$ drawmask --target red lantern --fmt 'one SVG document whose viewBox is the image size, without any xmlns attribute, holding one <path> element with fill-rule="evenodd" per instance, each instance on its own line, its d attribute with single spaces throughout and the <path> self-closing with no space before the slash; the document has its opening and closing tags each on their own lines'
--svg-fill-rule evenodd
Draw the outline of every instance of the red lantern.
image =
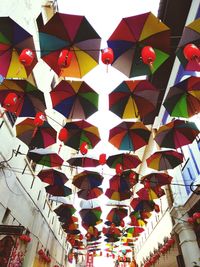
<svg viewBox="0 0 200 267">
<path fill-rule="evenodd" d="M 5 109 L 13 106 L 17 103 L 18 97 L 15 93 L 8 93 L 8 94 L 4 100 L 3 106 Z"/>
<path fill-rule="evenodd" d="M 101 51 L 102 52 L 101 57 L 102 62 L 107 65 L 110 64 L 112 64 L 114 59 L 114 54 L 112 49 L 110 48 L 106 48 Z"/>
<path fill-rule="evenodd" d="M 66 141 L 68 137 L 68 132 L 66 128 L 62 128 L 59 133 L 58 135 L 58 139 L 62 142 L 66 142 Z"/>
<path fill-rule="evenodd" d="M 82 155 L 83 155 L 87 154 L 88 150 L 88 146 L 87 142 L 82 142 L 80 146 L 80 151 Z"/>
<path fill-rule="evenodd" d="M 35 57 L 35 56 L 32 50 L 27 48 L 23 50 L 22 51 L 19 57 L 19 61 L 25 66 L 30 66 L 32 63 Z"/>
<path fill-rule="evenodd" d="M 195 212 L 192 217 L 193 217 L 194 220 L 200 219 L 200 212 Z"/>
<path fill-rule="evenodd" d="M 156 58 L 156 55 L 154 49 L 150 46 L 147 46 L 143 47 L 143 48 L 141 52 L 141 55 L 143 63 L 149 65 L 151 69 L 153 66 L 153 64 Z"/>
<path fill-rule="evenodd" d="M 59 56 L 58 60 L 58 64 L 60 68 L 66 68 L 70 66 L 73 54 L 72 53 L 72 52 L 66 49 L 64 50 L 62 50 Z"/>
<path fill-rule="evenodd" d="M 123 171 L 123 169 L 122 164 L 118 163 L 117 163 L 115 167 L 115 170 L 117 175 L 121 175 Z"/>
<path fill-rule="evenodd" d="M 45 115 L 43 114 L 45 113 L 39 112 L 38 112 L 35 117 L 34 120 L 35 127 L 36 126 L 42 126 L 44 122 L 46 119 Z"/>
<path fill-rule="evenodd" d="M 169 238 L 171 239 L 168 239 L 167 243 L 171 246 L 175 243 L 175 240 L 173 238 Z"/>
<path fill-rule="evenodd" d="M 158 213 L 160 212 L 160 208 L 159 205 L 155 204 L 154 207 L 155 212 Z"/>
<path fill-rule="evenodd" d="M 99 155 L 99 162 L 102 166 L 103 165 L 106 163 L 106 155 L 107 154 L 103 153 Z"/>
<path fill-rule="evenodd" d="M 81 234 L 79 234 L 79 240 L 83 240 L 83 235 Z"/>
<path fill-rule="evenodd" d="M 193 224 L 194 222 L 194 221 L 193 217 L 189 217 L 188 216 L 187 221 L 189 224 Z"/>
<path fill-rule="evenodd" d="M 183 52 L 183 53 L 185 57 L 188 61 L 193 60 L 198 60 L 200 57 L 200 51 L 198 47 L 196 45 L 192 44 L 188 44 L 184 47 Z"/>
</svg>

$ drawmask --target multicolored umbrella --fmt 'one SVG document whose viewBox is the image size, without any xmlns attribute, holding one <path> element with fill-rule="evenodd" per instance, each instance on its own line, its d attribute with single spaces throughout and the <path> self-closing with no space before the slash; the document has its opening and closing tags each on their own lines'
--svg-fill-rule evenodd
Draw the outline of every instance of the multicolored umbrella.
<svg viewBox="0 0 200 267">
<path fill-rule="evenodd" d="M 78 223 L 78 217 L 70 215 L 70 210 L 69 212 L 69 216 L 67 215 L 68 216 L 64 216 L 64 222 L 63 220 L 62 227 L 65 228 L 69 225 L 73 224 Z M 62 216 L 59 218 L 63 218 Z M 72 209 L 74 208 L 75 209 L 73 206 Z"/>
<path fill-rule="evenodd" d="M 188 61 L 185 57 L 183 51 L 186 45 L 191 43 L 195 45 L 199 48 L 200 42 L 200 17 L 184 27 L 182 35 L 176 51 L 176 54 L 179 59 L 185 70 L 190 71 L 200 71 L 200 68 L 199 59 L 193 59 Z"/>
<path fill-rule="evenodd" d="M 125 170 L 134 168 L 138 167 L 138 166 L 141 162 L 141 161 L 137 155 L 129 154 L 131 153 L 122 153 L 118 154 L 112 155 L 107 158 L 106 163 L 110 168 L 115 168 L 117 164 L 121 164 L 122 165 L 122 169 Z"/>
<path fill-rule="evenodd" d="M 45 187 L 46 192 L 54 196 L 68 196 L 72 194 L 72 192 L 71 188 L 68 187 L 63 185 L 50 185 Z"/>
<path fill-rule="evenodd" d="M 30 149 L 39 148 L 45 148 L 55 143 L 56 143 L 57 137 L 57 133 L 55 129 L 46 121 L 44 122 L 42 126 L 36 126 L 34 122 L 34 119 L 28 118 L 27 118 L 16 125 L 16 137 L 27 145 Z"/>
<path fill-rule="evenodd" d="M 83 223 L 88 225 L 89 226 L 94 226 L 102 222 L 101 220 L 101 216 L 102 212 L 101 207 L 94 207 L 96 208 L 88 209 L 81 209 L 79 212 L 82 219 L 82 221 Z"/>
<path fill-rule="evenodd" d="M 129 175 L 125 174 L 123 176 L 123 172 L 122 175 L 114 175 L 109 181 L 110 189 L 114 190 L 115 191 L 128 191 L 133 187 L 134 183 L 132 183 L 132 180 L 131 180 Z M 133 172 L 134 174 L 133 170 L 131 173 Z"/>
<path fill-rule="evenodd" d="M 163 189 L 161 187 L 160 189 L 160 193 L 162 189 L 162 194 L 158 195 L 154 190 L 154 187 L 153 189 L 149 188 L 142 188 L 140 189 L 136 192 L 136 193 L 140 199 L 145 200 L 152 200 L 157 199 L 164 195 L 165 195 L 165 193 Z"/>
<path fill-rule="evenodd" d="M 133 198 L 130 203 L 131 207 L 135 210 L 133 211 L 149 211 L 149 212 L 154 210 L 155 204 L 156 203 L 152 200 L 143 200 L 138 197 L 137 198 Z"/>
<path fill-rule="evenodd" d="M 154 169 L 160 171 L 165 170 L 172 169 L 179 165 L 183 162 L 183 154 L 173 150 L 165 150 L 163 151 L 158 151 L 154 153 L 149 157 L 146 159 L 147 165 L 149 168 Z"/>
<path fill-rule="evenodd" d="M 83 156 L 85 157 L 77 157 L 71 158 L 66 162 L 68 163 L 72 166 L 82 167 L 85 168 L 92 167 L 96 167 L 100 165 L 98 160 L 96 159 L 94 159 L 89 157 Z"/>
<path fill-rule="evenodd" d="M 120 150 L 124 150 L 135 151 L 142 147 L 147 145 L 148 143 L 151 132 L 142 122 L 132 122 L 124 121 L 110 130 L 109 135 L 109 142 L 113 145 L 118 149 Z"/>
<path fill-rule="evenodd" d="M 103 194 L 103 189 L 98 187 L 96 187 L 89 189 L 85 189 L 79 190 L 77 194 L 78 194 L 78 197 L 83 199 L 88 200 L 92 199 L 97 198 L 101 195 Z"/>
<path fill-rule="evenodd" d="M 154 139 L 160 147 L 172 148 L 176 149 L 189 144 L 193 142 L 200 132 L 194 122 L 185 121 L 177 119 L 160 127 L 157 132 Z"/>
<path fill-rule="evenodd" d="M 103 176 L 101 175 L 97 172 L 85 170 L 85 171 L 82 172 L 78 174 L 73 177 L 72 184 L 76 186 L 77 188 L 82 189 L 89 190 L 98 186 L 102 184 L 103 180 Z"/>
<path fill-rule="evenodd" d="M 63 185 L 69 180 L 66 175 L 62 172 L 58 171 L 54 169 L 44 169 L 46 170 L 41 170 L 37 175 L 40 179 L 43 182 L 52 185 Z"/>
<path fill-rule="evenodd" d="M 41 154 L 36 152 L 30 151 L 29 151 L 27 155 L 28 157 L 36 163 L 44 166 L 51 167 L 58 167 L 62 165 L 64 161 L 57 153 L 51 153 Z"/>
<path fill-rule="evenodd" d="M 100 50 L 101 38 L 93 28 L 86 18 L 86 17 L 77 15 L 73 15 L 65 14 L 57 12 L 44 26 L 41 14 L 37 20 L 39 33 L 40 48 L 41 52 L 41 57 L 59 76 L 66 77 L 72 77 L 81 78 L 98 65 Z M 65 49 L 69 50 L 72 56 L 70 65 L 68 67 L 64 67 L 60 68 L 58 64 L 58 59 L 61 52 Z"/>
<path fill-rule="evenodd" d="M 62 204 L 59 206 L 55 209 L 54 208 L 54 212 L 60 217 L 63 217 L 67 219 L 67 218 L 72 216 L 76 211 L 76 208 L 71 204 Z"/>
<path fill-rule="evenodd" d="M 65 145 L 75 149 L 75 150 L 79 150 L 81 143 L 86 142 L 88 146 L 88 148 L 94 148 L 99 141 L 100 141 L 100 137 L 99 132 L 97 127 L 90 123 L 84 120 L 76 120 L 78 121 L 68 122 L 66 123 L 64 127 L 65 128 L 67 129 L 68 133 L 68 137 L 66 141 L 65 140 Z"/>
<path fill-rule="evenodd" d="M 129 198 L 131 197 L 133 193 L 129 190 L 121 190 L 117 191 L 110 188 L 108 188 L 107 190 L 106 188 L 105 194 L 109 199 L 117 201 L 122 201 L 127 199 L 131 199 Z"/>
<path fill-rule="evenodd" d="M 52 102 L 53 108 L 64 116 L 69 119 L 86 119 L 98 110 L 98 93 L 93 90 L 86 82 L 82 81 L 67 81 L 63 80 L 58 84 L 56 86 L 50 93 L 51 98 Z"/>
<path fill-rule="evenodd" d="M 170 184 L 173 178 L 173 177 L 165 173 L 158 173 L 154 172 L 156 173 L 151 173 L 146 175 L 141 178 L 141 183 L 144 184 L 147 182 L 150 188 L 154 188 L 158 186 L 160 187 L 161 186 L 165 185 Z"/>
<path fill-rule="evenodd" d="M 115 224 L 116 225 L 120 225 L 120 223 L 128 214 L 128 210 L 126 208 L 120 207 L 115 207 L 117 208 L 112 208 L 109 212 L 106 217 L 107 220 Z"/>
<path fill-rule="evenodd" d="M 145 226 L 146 222 L 145 224 L 144 218 L 145 220 L 146 218 L 147 217 L 143 218 L 144 217 L 140 214 L 144 211 L 132 211 L 129 216 L 131 221 L 130 221 L 129 225 L 134 226 L 143 226 L 141 227 Z M 149 211 L 148 213 L 149 215 L 150 213 L 149 218 L 151 214 Z"/>
<path fill-rule="evenodd" d="M 170 88 L 168 93 L 163 103 L 164 106 L 171 117 L 176 117 L 189 118 L 199 113 L 200 111 L 200 77 L 196 77 L 192 76 L 176 84 Z"/>
<path fill-rule="evenodd" d="M 130 227 L 126 229 L 126 232 L 128 236 L 136 237 L 140 235 L 140 233 L 142 233 L 145 229 L 141 227 Z"/>
<path fill-rule="evenodd" d="M 158 89 L 152 84 L 147 80 L 131 80 L 127 81 L 124 81 L 113 90 L 109 95 L 109 110 L 111 111 L 121 118 L 124 119 L 140 118 L 142 121 L 148 118 L 149 114 L 155 111 L 157 106 L 159 94 L 160 94 L 160 90 Z"/>
<path fill-rule="evenodd" d="M 35 117 L 36 113 L 40 112 L 44 112 L 46 108 L 45 98 L 44 97 L 44 93 L 41 91 L 35 86 L 26 80 L 4 80 L 0 85 L 0 102 L 3 106 L 4 101 L 6 97 L 9 93 L 15 93 L 17 96 L 17 100 L 15 104 L 9 107 L 6 107 L 7 110 L 13 113 L 17 116 L 22 117 Z"/>
<path fill-rule="evenodd" d="M 144 75 L 149 75 L 153 73 L 168 59 L 170 52 L 170 31 L 168 27 L 150 12 L 141 14 L 134 16 L 123 18 L 115 30 L 109 38 L 107 42 L 109 47 L 113 49 L 114 55 L 114 61 L 112 65 L 114 67 L 129 77 L 132 77 Z M 142 62 L 141 57 L 141 49 L 146 46 L 150 46 L 154 49 L 156 56 L 153 66 L 152 68 Z"/>
<path fill-rule="evenodd" d="M 37 56 L 36 58 L 33 36 L 13 20 L 9 17 L 0 17 L 0 46 L 1 50 L 0 57 L 0 72 L 3 77 L 8 78 L 13 78 L 26 79 L 32 71 L 37 62 Z M 26 66 L 20 62 L 19 57 L 22 51 L 27 48 L 31 50 L 34 58 L 30 66 Z"/>
</svg>

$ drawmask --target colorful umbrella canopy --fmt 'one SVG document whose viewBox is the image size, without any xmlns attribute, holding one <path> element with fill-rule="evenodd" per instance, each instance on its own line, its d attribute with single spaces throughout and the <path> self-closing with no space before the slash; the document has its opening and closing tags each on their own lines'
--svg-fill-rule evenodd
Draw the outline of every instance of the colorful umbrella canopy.
<svg viewBox="0 0 200 267">
<path fill-rule="evenodd" d="M 99 132 L 97 127 L 84 120 L 76 120 L 78 121 L 68 122 L 66 123 L 64 127 L 65 128 L 67 129 L 68 133 L 68 137 L 66 141 L 63 143 L 68 146 L 75 149 L 75 150 L 79 150 L 81 143 L 86 142 L 88 146 L 88 148 L 94 148 L 95 146 L 100 140 Z"/>
<path fill-rule="evenodd" d="M 194 77 L 192 76 L 176 84 L 170 88 L 168 93 L 163 103 L 164 106 L 171 117 L 176 117 L 189 118 L 196 114 L 200 113 L 200 77 Z"/>
<path fill-rule="evenodd" d="M 144 228 L 140 227 L 130 227 L 126 229 L 127 234 L 133 236 L 131 237 L 135 237 L 140 236 L 138 235 L 144 231 Z"/>
<path fill-rule="evenodd" d="M 150 168 L 160 171 L 165 170 L 172 169 L 179 165 L 183 162 L 183 154 L 173 150 L 167 150 L 163 151 L 158 151 L 154 153 L 149 157 L 146 159 L 147 165 Z"/>
<path fill-rule="evenodd" d="M 186 45 L 191 43 L 195 45 L 199 48 L 200 42 L 200 17 L 184 27 L 183 31 L 182 36 L 178 45 L 176 52 L 176 54 L 179 59 L 185 70 L 190 71 L 200 71 L 200 65 L 198 60 L 194 58 L 194 59 L 188 61 L 185 57 L 183 51 Z"/>
<path fill-rule="evenodd" d="M 134 168 L 138 167 L 138 166 L 141 162 L 141 161 L 137 155 L 135 155 L 128 153 L 120 153 L 122 154 L 117 154 L 109 156 L 106 161 L 106 164 L 111 168 L 116 168 L 117 163 L 122 165 L 122 169 L 125 170 Z"/>
<path fill-rule="evenodd" d="M 150 188 L 154 188 L 158 186 L 160 187 L 161 186 L 165 185 L 170 184 L 173 178 L 173 177 L 165 173 L 158 173 L 154 172 L 156 173 L 151 173 L 146 175 L 141 178 L 141 183 L 143 184 L 147 182 L 148 183 Z"/>
<path fill-rule="evenodd" d="M 40 179 L 43 182 L 52 185 L 63 185 L 69 180 L 65 174 L 61 172 L 54 169 L 44 169 L 46 170 L 41 170 L 37 175 Z"/>
<path fill-rule="evenodd" d="M 15 93 L 17 96 L 17 100 L 15 104 L 9 107 L 6 107 L 7 110 L 11 112 L 16 114 L 16 116 L 23 117 L 35 117 L 36 113 L 40 112 L 44 112 L 46 108 L 44 93 L 38 89 L 38 88 L 27 81 L 25 80 L 4 80 L 0 85 L 0 103 L 3 105 L 5 99 L 9 93 Z"/>
<path fill-rule="evenodd" d="M 117 208 L 112 208 L 109 212 L 106 217 L 107 220 L 115 224 L 116 225 L 120 225 L 120 223 L 128 214 L 128 210 L 126 208 L 120 207 L 115 207 Z"/>
<path fill-rule="evenodd" d="M 86 82 L 82 81 L 67 81 L 63 80 L 58 84 L 56 86 L 50 93 L 51 98 L 52 102 L 53 108 L 54 109 L 59 112 L 64 116 L 69 119 L 86 119 L 98 110 L 98 95 Z"/>
<path fill-rule="evenodd" d="M 79 188 L 80 189 L 84 189 L 88 190 L 96 187 L 102 184 L 103 180 L 103 176 L 101 175 L 97 172 L 85 170 L 85 171 L 82 172 L 78 174 L 73 177 L 72 184 Z"/>
<path fill-rule="evenodd" d="M 99 166 L 99 161 L 97 159 L 89 158 L 91 157 L 87 157 L 83 156 L 85 157 L 77 157 L 71 158 L 66 162 L 73 166 L 88 168 L 89 167 L 95 167 Z"/>
<path fill-rule="evenodd" d="M 64 221 L 62 225 L 63 228 L 65 228 L 69 225 L 73 224 L 78 223 L 78 218 L 75 216 L 70 215 L 70 210 L 69 212 L 69 216 L 67 215 L 68 216 L 64 216 Z M 73 207 L 72 207 L 72 208 L 76 209 Z M 62 215 L 61 218 L 63 218 Z"/>
<path fill-rule="evenodd" d="M 135 151 L 144 146 L 148 144 L 149 139 L 151 132 L 142 122 L 132 122 L 124 121 L 110 130 L 109 135 L 109 142 L 113 145 L 120 150 L 124 150 Z"/>
<path fill-rule="evenodd" d="M 165 195 L 165 193 L 163 189 L 161 187 L 160 189 L 160 193 L 159 195 L 155 193 L 157 192 L 154 191 L 154 189 L 148 188 L 141 188 L 141 189 L 136 192 L 136 193 L 139 197 L 140 199 L 145 200 L 152 200 L 157 199 L 164 195 Z"/>
<path fill-rule="evenodd" d="M 67 218 L 71 217 L 76 211 L 75 207 L 71 204 L 62 204 L 59 206 L 55 209 L 54 208 L 54 212 L 60 217 L 62 217 L 66 218 L 67 221 Z"/>
<path fill-rule="evenodd" d="M 37 62 L 37 58 L 35 52 L 35 48 L 33 38 L 34 37 L 13 20 L 9 17 L 0 17 L 0 45 L 1 49 L 0 58 L 0 72 L 3 77 L 8 78 L 15 78 L 26 79 L 32 71 Z M 30 66 L 26 66 L 20 62 L 19 57 L 22 51 L 27 48 L 31 50 L 34 58 Z"/>
<path fill-rule="evenodd" d="M 79 212 L 82 219 L 82 221 L 83 223 L 88 225 L 89 226 L 94 226 L 100 223 L 102 221 L 100 220 L 102 212 L 101 207 L 94 207 L 96 208 L 88 209 L 81 209 Z"/>
<path fill-rule="evenodd" d="M 130 80 L 128 81 L 124 81 L 113 90 L 109 95 L 109 110 L 111 111 L 123 119 L 140 118 L 142 122 L 147 117 L 148 118 L 149 113 L 155 111 L 158 101 L 159 95 L 161 91 L 154 86 L 147 80 Z"/>
<path fill-rule="evenodd" d="M 72 192 L 71 188 L 68 187 L 63 185 L 50 185 L 45 187 L 46 192 L 54 196 L 67 196 L 72 194 Z"/>
<path fill-rule="evenodd" d="M 170 32 L 169 28 L 150 12 L 134 16 L 123 18 L 115 30 L 109 38 L 107 42 L 109 47 L 113 49 L 114 55 L 114 61 L 112 65 L 114 67 L 129 77 L 132 77 L 144 75 L 148 75 L 153 73 L 166 61 L 169 56 L 170 50 Z M 153 66 L 152 68 L 142 62 L 141 57 L 141 49 L 146 46 L 150 46 L 154 49 L 156 56 Z"/>
<path fill-rule="evenodd" d="M 131 189 L 135 183 L 131 182 L 133 181 L 131 180 L 129 175 L 121 173 L 123 174 L 121 175 L 114 175 L 109 181 L 110 189 L 114 190 L 115 191 L 127 191 Z M 134 173 L 132 170 L 131 173 Z"/>
<path fill-rule="evenodd" d="M 132 196 L 132 192 L 129 190 L 119 190 L 117 191 L 110 188 L 108 188 L 107 190 L 106 188 L 105 194 L 109 199 L 117 201 L 122 201 L 128 199 Z"/>
<path fill-rule="evenodd" d="M 142 211 L 132 211 L 129 216 L 131 221 L 129 224 L 132 226 L 145 226 L 145 222 L 144 219 L 146 219 L 150 217 L 151 215 L 151 213 L 149 212 L 145 212 L 145 214 L 148 214 L 148 217 L 143 218 L 142 213 L 144 212 Z"/>
<path fill-rule="evenodd" d="M 66 77 L 72 77 L 81 78 L 98 65 L 100 50 L 101 38 L 93 28 L 88 21 L 84 16 L 74 15 L 65 14 L 57 12 L 44 26 L 41 14 L 37 20 L 39 33 L 39 37 L 41 53 L 41 57 L 59 76 Z M 58 64 L 58 59 L 61 52 L 65 49 L 69 50 L 72 56 L 70 65 L 68 67 L 64 67 L 60 68 Z"/>
<path fill-rule="evenodd" d="M 154 210 L 155 202 L 152 200 L 143 200 L 138 197 L 137 198 L 133 198 L 130 203 L 131 207 L 135 210 L 133 211 L 152 211 Z"/>
<path fill-rule="evenodd" d="M 193 142 L 200 132 L 194 122 L 185 121 L 177 119 L 173 121 L 160 127 L 157 132 L 154 139 L 160 147 L 172 148 L 176 149 L 189 144 Z"/>
<path fill-rule="evenodd" d="M 57 137 L 57 133 L 55 129 L 46 121 L 44 122 L 42 126 L 38 126 L 38 128 L 34 123 L 34 119 L 28 118 L 27 118 L 16 125 L 16 137 L 26 144 L 30 149 L 39 148 L 45 148 L 55 143 L 56 143 Z"/>
<path fill-rule="evenodd" d="M 97 198 L 101 195 L 103 194 L 103 189 L 98 187 L 95 187 L 91 189 L 85 189 L 79 190 L 77 194 L 78 194 L 78 197 L 83 199 L 88 200 L 92 199 Z"/>
<path fill-rule="evenodd" d="M 29 151 L 27 155 L 28 157 L 36 163 L 42 165 L 49 167 L 57 167 L 62 165 L 64 161 L 59 155 L 55 153 L 51 153 L 41 154 L 36 152 L 30 151 Z"/>
</svg>

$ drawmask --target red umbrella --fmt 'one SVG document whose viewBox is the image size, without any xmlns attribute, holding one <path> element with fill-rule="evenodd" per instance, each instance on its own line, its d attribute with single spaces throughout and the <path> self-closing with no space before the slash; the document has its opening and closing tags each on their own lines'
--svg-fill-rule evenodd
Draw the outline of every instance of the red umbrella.
<svg viewBox="0 0 200 267">
<path fill-rule="evenodd" d="M 106 161 L 106 164 L 111 168 L 116 168 L 117 163 L 122 165 L 122 169 L 125 170 L 135 168 L 141 163 L 141 161 L 137 155 L 135 155 L 128 153 L 120 153 L 122 154 L 117 154 L 109 156 Z"/>
<path fill-rule="evenodd" d="M 96 188 L 89 189 L 85 189 L 79 190 L 77 194 L 78 194 L 78 197 L 83 199 L 88 200 L 92 199 L 97 198 L 101 195 L 103 194 L 103 189 L 98 187 L 94 187 Z"/>
<path fill-rule="evenodd" d="M 78 174 L 73 177 L 72 184 L 79 188 L 80 189 L 84 189 L 88 190 L 96 187 L 102 184 L 103 180 L 103 176 L 101 175 L 97 172 L 85 170 L 85 171 L 82 172 Z"/>
<path fill-rule="evenodd" d="M 86 82 L 82 81 L 66 81 L 64 80 L 57 84 L 50 93 L 51 98 L 52 102 L 53 108 L 59 112 L 64 116 L 69 119 L 86 119 L 98 110 L 98 95 Z"/>
<path fill-rule="evenodd" d="M 59 186 L 61 185 L 50 185 L 45 187 L 46 192 L 54 196 L 67 196 L 72 194 L 72 192 L 71 188 L 68 187 L 63 185 Z"/>
<path fill-rule="evenodd" d="M 44 170 L 41 170 L 37 175 L 41 180 L 42 182 L 47 183 L 51 185 L 63 185 L 69 180 L 65 174 L 61 172 L 54 169 L 48 169 Z"/>
<path fill-rule="evenodd" d="M 173 177 L 165 173 L 151 173 L 147 175 L 146 175 L 141 178 L 141 183 L 145 184 L 146 182 L 149 186 L 147 187 L 153 188 L 158 186 L 162 186 L 165 185 L 170 184 L 173 178 Z"/>
<path fill-rule="evenodd" d="M 100 165 L 98 160 L 96 159 L 95 159 L 88 157 L 73 157 L 75 158 L 71 158 L 68 160 L 67 161 L 70 165 L 74 166 L 78 166 L 86 168 L 87 166 L 87 168 L 90 167 L 96 167 Z"/>
<path fill-rule="evenodd" d="M 55 129 L 46 121 L 44 121 L 43 125 L 37 127 L 34 122 L 34 119 L 28 118 L 27 118 L 16 125 L 16 137 L 26 144 L 30 149 L 39 148 L 45 148 L 55 143 L 56 143 L 57 133 Z"/>
<path fill-rule="evenodd" d="M 179 165 L 183 162 L 183 155 L 180 153 L 176 151 L 172 150 L 167 150 L 163 151 L 158 151 L 154 153 L 148 158 L 146 159 L 147 165 L 148 167 L 159 171 L 163 170 L 172 169 Z"/>
<path fill-rule="evenodd" d="M 58 154 L 54 153 L 49 153 L 43 154 L 31 151 L 29 151 L 27 155 L 30 159 L 34 161 L 35 163 L 40 164 L 44 166 L 51 167 L 57 167 L 62 165 L 64 161 Z"/>
<path fill-rule="evenodd" d="M 200 132 L 194 122 L 185 121 L 177 119 L 160 127 L 157 132 L 154 139 L 160 147 L 173 148 L 177 149 L 185 145 L 187 145 L 193 142 Z"/>
<path fill-rule="evenodd" d="M 99 132 L 97 127 L 84 120 L 76 120 L 78 121 L 68 122 L 66 123 L 64 127 L 65 128 L 67 129 L 68 133 L 68 137 L 66 141 L 64 142 L 65 144 L 66 145 L 73 148 L 77 150 L 79 150 L 80 146 L 83 142 L 86 142 L 88 146 L 88 148 L 94 148 L 100 140 Z"/>
<path fill-rule="evenodd" d="M 114 146 L 120 150 L 124 150 L 135 151 L 142 147 L 147 145 L 148 143 L 151 132 L 142 122 L 130 122 L 124 121 L 110 130 L 109 137 L 109 142 L 114 145 Z"/>
</svg>

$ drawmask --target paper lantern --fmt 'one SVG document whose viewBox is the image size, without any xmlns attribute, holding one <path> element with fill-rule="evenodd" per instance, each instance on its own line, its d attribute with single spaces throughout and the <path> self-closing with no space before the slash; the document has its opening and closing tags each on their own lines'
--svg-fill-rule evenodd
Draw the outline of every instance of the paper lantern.
<svg viewBox="0 0 200 267">
<path fill-rule="evenodd" d="M 184 47 L 183 52 L 183 53 L 185 57 L 188 61 L 194 60 L 198 60 L 200 57 L 200 51 L 198 47 L 196 45 L 192 44 L 188 44 Z"/>
<path fill-rule="evenodd" d="M 34 125 L 37 126 L 42 126 L 44 122 L 46 119 L 46 118 L 44 114 L 45 113 L 39 112 L 38 112 L 35 117 L 34 120 Z"/>
<path fill-rule="evenodd" d="M 87 154 L 88 150 L 88 146 L 87 142 L 82 142 L 80 146 L 80 151 L 82 155 L 83 155 Z"/>
<path fill-rule="evenodd" d="M 123 169 L 122 164 L 118 163 L 117 163 L 115 167 L 115 170 L 117 175 L 121 175 L 123 171 Z"/>
<path fill-rule="evenodd" d="M 5 109 L 13 106 L 17 103 L 18 97 L 15 93 L 8 93 L 8 94 L 4 100 L 3 105 L 3 106 Z"/>
<path fill-rule="evenodd" d="M 189 217 L 188 216 L 187 221 L 189 224 L 193 224 L 194 222 L 194 221 L 193 217 Z"/>
<path fill-rule="evenodd" d="M 101 57 L 102 62 L 107 65 L 110 64 L 112 64 L 114 59 L 114 54 L 112 49 L 110 48 L 106 48 L 101 51 L 102 52 Z"/>
<path fill-rule="evenodd" d="M 154 49 L 150 46 L 147 46 L 143 47 L 143 48 L 141 52 L 141 55 L 143 63 L 149 65 L 151 69 L 153 66 L 153 64 L 156 58 L 156 55 Z"/>
<path fill-rule="evenodd" d="M 19 61 L 25 66 L 30 66 L 32 63 L 35 57 L 35 56 L 32 50 L 27 48 L 23 50 L 22 51 L 19 57 Z"/>
<path fill-rule="evenodd" d="M 70 66 L 73 54 L 72 53 L 72 52 L 66 49 L 62 50 L 59 56 L 58 60 L 58 64 L 60 68 L 66 68 Z"/>
<path fill-rule="evenodd" d="M 99 155 L 99 162 L 102 166 L 103 165 L 106 163 L 106 155 L 107 154 L 103 153 Z"/>
</svg>

